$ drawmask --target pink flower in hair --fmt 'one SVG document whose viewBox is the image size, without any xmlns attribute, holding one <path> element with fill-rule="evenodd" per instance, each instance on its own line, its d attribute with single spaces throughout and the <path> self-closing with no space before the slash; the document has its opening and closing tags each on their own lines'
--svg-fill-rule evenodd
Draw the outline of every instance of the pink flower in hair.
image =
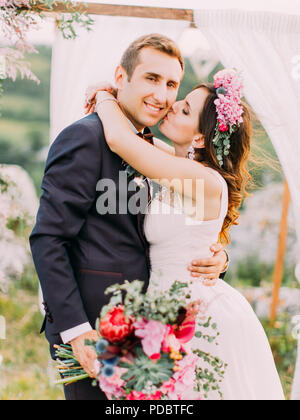
<svg viewBox="0 0 300 420">
<path fill-rule="evenodd" d="M 217 117 L 219 124 L 219 128 L 221 132 L 227 131 L 228 127 L 228 123 L 233 126 L 243 122 L 242 116 L 243 112 L 243 109 L 241 105 L 243 86 L 242 82 L 237 72 L 233 69 L 224 69 L 216 74 L 214 77 L 215 83 L 214 85 L 217 90 L 218 98 L 215 102 L 217 113 Z"/>
</svg>

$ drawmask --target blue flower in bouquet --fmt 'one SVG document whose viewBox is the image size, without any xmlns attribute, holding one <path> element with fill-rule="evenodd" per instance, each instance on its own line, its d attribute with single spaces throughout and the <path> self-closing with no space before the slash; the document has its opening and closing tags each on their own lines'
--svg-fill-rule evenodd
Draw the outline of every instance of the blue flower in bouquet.
<svg viewBox="0 0 300 420">
<path fill-rule="evenodd" d="M 109 342 L 108 341 L 104 339 L 100 339 L 96 344 L 96 350 L 98 354 L 102 354 L 106 352 L 107 347 L 109 344 Z"/>
<path fill-rule="evenodd" d="M 105 364 L 101 370 L 101 374 L 107 377 L 111 377 L 114 376 L 115 372 L 114 366 L 109 365 Z"/>
<path fill-rule="evenodd" d="M 120 357 L 117 356 L 109 359 L 103 359 L 100 361 L 104 364 L 102 365 L 113 366 L 114 366 L 119 362 L 120 358 Z"/>
</svg>

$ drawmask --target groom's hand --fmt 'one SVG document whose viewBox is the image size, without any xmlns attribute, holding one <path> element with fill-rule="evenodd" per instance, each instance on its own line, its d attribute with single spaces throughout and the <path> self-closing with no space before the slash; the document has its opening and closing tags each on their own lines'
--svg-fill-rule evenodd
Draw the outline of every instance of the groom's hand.
<svg viewBox="0 0 300 420">
<path fill-rule="evenodd" d="M 98 372 L 96 372 L 95 367 L 95 362 L 97 358 L 97 355 L 93 348 L 90 346 L 85 345 L 85 340 L 94 341 L 98 341 L 99 337 L 97 331 L 93 330 L 88 332 L 81 335 L 70 342 L 75 357 L 82 367 L 91 378 L 95 378 Z"/>
<path fill-rule="evenodd" d="M 219 278 L 221 273 L 225 271 L 228 262 L 228 258 L 223 246 L 219 243 L 212 245 L 210 249 L 213 253 L 213 256 L 208 258 L 203 259 L 193 260 L 188 267 L 188 269 L 191 273 L 191 276 L 196 278 L 200 276 L 208 280 L 213 280 Z"/>
</svg>

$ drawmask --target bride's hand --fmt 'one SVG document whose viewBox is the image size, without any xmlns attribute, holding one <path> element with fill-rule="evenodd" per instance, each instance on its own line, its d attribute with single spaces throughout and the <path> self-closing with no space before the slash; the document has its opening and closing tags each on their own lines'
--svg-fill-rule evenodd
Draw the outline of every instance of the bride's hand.
<svg viewBox="0 0 300 420">
<path fill-rule="evenodd" d="M 111 99 L 115 99 L 115 96 L 111 93 L 108 91 L 98 91 L 95 96 L 94 103 L 95 110 L 96 110 L 97 104 L 101 103 L 103 101 Z M 99 111 L 98 112 L 99 114 Z"/>
<path fill-rule="evenodd" d="M 227 269 L 228 263 L 228 259 L 227 254 L 224 250 L 224 247 L 219 243 L 217 243 L 212 245 L 210 249 L 213 253 L 213 257 L 203 259 L 195 260 L 188 266 L 188 270 L 191 272 L 191 276 L 194 277 L 201 278 L 203 284 L 207 286 L 214 286 L 219 278 L 221 273 Z"/>
<path fill-rule="evenodd" d="M 100 82 L 100 83 L 93 85 L 89 86 L 86 91 L 85 94 L 85 102 L 84 104 L 85 114 L 89 114 L 95 112 L 96 98 L 97 93 L 103 91 L 107 92 L 111 94 L 115 97 L 117 96 L 117 91 L 116 89 L 111 83 L 107 82 Z"/>
</svg>

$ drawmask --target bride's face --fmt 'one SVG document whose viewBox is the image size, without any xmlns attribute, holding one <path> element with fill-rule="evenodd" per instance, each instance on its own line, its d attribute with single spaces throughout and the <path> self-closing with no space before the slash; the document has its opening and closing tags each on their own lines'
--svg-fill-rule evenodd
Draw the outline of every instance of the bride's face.
<svg viewBox="0 0 300 420">
<path fill-rule="evenodd" d="M 196 136 L 199 135 L 199 118 L 203 108 L 206 99 L 209 93 L 203 88 L 199 88 L 188 94 L 184 100 L 176 102 L 172 107 L 167 115 L 160 124 L 159 130 L 175 144 L 188 147 Z"/>
</svg>

